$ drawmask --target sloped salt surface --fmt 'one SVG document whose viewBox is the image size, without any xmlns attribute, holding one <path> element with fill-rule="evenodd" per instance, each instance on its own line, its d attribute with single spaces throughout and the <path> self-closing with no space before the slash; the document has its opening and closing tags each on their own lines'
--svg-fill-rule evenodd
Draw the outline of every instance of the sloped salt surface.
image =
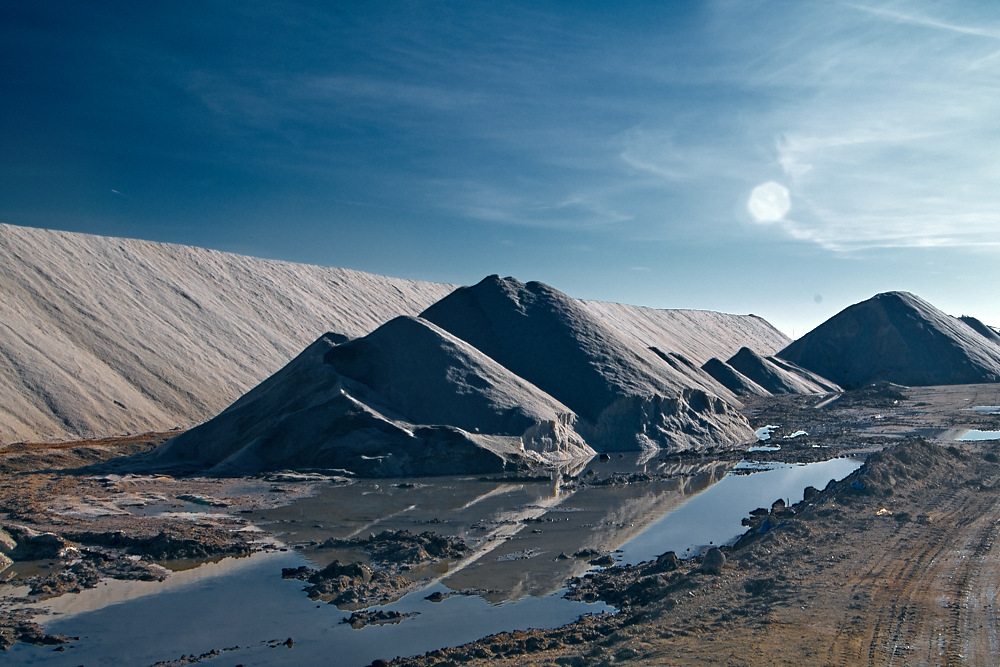
<svg viewBox="0 0 1000 667">
<path fill-rule="evenodd" d="M 288 361 L 321 332 L 331 330 L 352 338 L 363 336 L 397 315 L 416 314 L 451 291 L 454 286 L 389 278 L 348 270 L 272 261 L 183 246 L 20 227 L 0 224 L 0 396 L 0 444 L 20 440 L 46 441 L 188 427 L 215 414 Z M 623 305 L 585 302 L 587 309 L 642 348 L 653 346 L 699 361 L 705 356 L 723 356 L 742 343 L 763 354 L 788 341 L 760 318 L 696 311 L 663 311 Z"/>
<path fill-rule="evenodd" d="M 1000 345 L 1000 335 L 995 330 L 976 318 L 969 316 L 961 316 L 959 319 L 963 322 L 995 344 Z"/>
<path fill-rule="evenodd" d="M 703 364 L 702 368 L 719 382 L 728 388 L 735 394 L 739 396 L 766 396 L 772 393 L 741 373 L 725 362 L 713 357 Z"/>
<path fill-rule="evenodd" d="M 773 394 L 796 393 L 821 393 L 840 390 L 837 386 L 816 376 L 807 370 L 797 368 L 792 364 L 774 359 L 762 357 L 748 348 L 743 348 L 727 361 L 728 365 L 737 371 Z"/>
<path fill-rule="evenodd" d="M 320 333 L 330 329 L 351 337 L 363 335 L 398 314 L 414 314 L 452 290 L 452 286 L 395 279 L 353 271 L 257 259 L 191 247 L 0 225 L 0 329 L 0 442 L 77 438 L 192 425 L 214 414 L 285 363 Z"/>
<path fill-rule="evenodd" d="M 574 410 L 580 418 L 577 428 L 590 445 L 602 452 L 662 447 L 674 450 L 699 449 L 721 444 L 732 445 L 754 438 L 744 417 L 718 395 L 729 391 L 715 383 L 717 390 L 711 393 L 692 384 L 692 375 L 679 373 L 648 349 L 633 347 L 574 300 L 546 285 L 490 276 L 473 287 L 460 288 L 426 310 L 422 316 L 466 341 Z"/>
<path fill-rule="evenodd" d="M 772 355 L 789 344 L 791 339 L 760 317 L 753 315 L 737 315 L 710 311 L 679 309 L 665 310 L 611 303 L 584 300 L 580 302 L 587 310 L 625 339 L 633 339 L 643 347 L 653 347 L 666 352 L 678 352 L 699 366 L 712 357 L 728 358 L 745 346 L 764 356 Z"/>
<path fill-rule="evenodd" d="M 908 292 L 888 292 L 848 307 L 784 349 L 777 355 L 849 388 L 859 387 L 871 382 L 884 381 L 913 386 L 1000 382 L 1000 347 L 961 321 L 942 312 L 927 302 Z"/>
<path fill-rule="evenodd" d="M 337 346 L 325 335 L 285 367 L 213 419 L 164 444 L 153 456 L 159 462 L 175 462 L 243 473 L 286 468 L 344 468 L 367 475 L 474 473 L 501 470 L 506 460 L 553 464 L 595 455 L 573 428 L 575 417 L 569 409 L 465 343 L 428 322 L 414 317 L 397 317 L 364 337 Z"/>
</svg>

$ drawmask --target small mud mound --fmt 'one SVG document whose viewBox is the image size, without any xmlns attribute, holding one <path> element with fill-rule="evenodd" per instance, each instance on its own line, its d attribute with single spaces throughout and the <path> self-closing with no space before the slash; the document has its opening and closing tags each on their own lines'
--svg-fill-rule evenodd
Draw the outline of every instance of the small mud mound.
<svg viewBox="0 0 1000 667">
<path fill-rule="evenodd" d="M 954 446 L 945 446 L 934 444 L 918 438 L 914 438 L 894 448 L 881 451 L 870 456 L 866 465 L 862 468 L 854 485 L 855 490 L 885 495 L 893 494 L 895 488 L 907 482 L 927 479 L 952 477 L 957 474 L 971 478 L 976 476 L 976 469 L 972 462 L 971 456 Z"/>
<path fill-rule="evenodd" d="M 404 613 L 393 611 L 378 610 L 374 611 L 363 610 L 354 612 L 348 617 L 344 618 L 341 622 L 345 624 L 349 624 L 355 629 L 360 629 L 370 625 L 381 625 L 396 624 L 407 618 L 418 616 L 418 612 Z"/>
<path fill-rule="evenodd" d="M 396 573 L 384 570 L 375 570 L 361 563 L 343 564 L 336 560 L 321 570 L 305 567 L 282 569 L 283 579 L 299 579 L 311 584 L 304 589 L 310 599 L 324 601 L 337 605 L 359 605 L 368 606 L 390 601 L 401 591 L 410 588 L 412 582 Z"/>
<path fill-rule="evenodd" d="M 835 403 L 831 403 L 830 406 L 839 408 L 861 406 L 868 408 L 887 408 L 909 399 L 904 386 L 887 382 L 878 382 L 850 391 L 845 392 Z"/>
<path fill-rule="evenodd" d="M 171 527 L 153 535 L 143 535 L 129 534 L 121 530 L 101 532 L 91 532 L 67 533 L 66 537 L 80 544 L 107 547 L 121 550 L 134 555 L 141 555 L 149 560 L 158 561 L 192 558 L 205 558 L 217 556 L 237 556 L 248 555 L 252 550 L 251 546 L 239 540 L 235 540 L 232 532 L 221 529 L 198 526 L 184 526 L 183 528 Z"/>
<path fill-rule="evenodd" d="M 468 547 L 461 538 L 443 536 L 432 532 L 414 534 L 406 530 L 387 530 L 377 534 L 372 534 L 365 538 L 358 538 L 338 540 L 330 538 L 321 545 L 322 548 L 339 548 L 360 547 L 371 556 L 373 560 L 381 564 L 414 565 L 438 560 L 460 558 L 467 554 Z"/>
</svg>

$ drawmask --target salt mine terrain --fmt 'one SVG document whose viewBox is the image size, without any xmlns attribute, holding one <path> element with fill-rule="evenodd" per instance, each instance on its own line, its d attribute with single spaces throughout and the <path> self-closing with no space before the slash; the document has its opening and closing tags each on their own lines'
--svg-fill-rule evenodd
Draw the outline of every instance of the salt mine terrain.
<svg viewBox="0 0 1000 667">
<path fill-rule="evenodd" d="M 550 285 L 494 275 L 462 287 L 252 258 L 189 247 L 0 225 L 0 639 L 5 664 L 272 664 L 419 665 L 762 664 L 993 664 L 1000 663 L 993 591 L 1000 561 L 1000 334 L 973 314 L 954 318 L 912 293 L 887 292 L 847 308 L 794 342 L 758 316 L 657 309 L 574 299 Z"/>
</svg>

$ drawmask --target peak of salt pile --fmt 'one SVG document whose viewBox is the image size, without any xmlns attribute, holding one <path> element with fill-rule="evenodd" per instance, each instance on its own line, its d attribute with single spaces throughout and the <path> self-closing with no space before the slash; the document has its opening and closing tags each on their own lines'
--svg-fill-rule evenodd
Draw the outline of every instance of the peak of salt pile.
<svg viewBox="0 0 1000 667">
<path fill-rule="evenodd" d="M 535 282 L 526 283 L 493 275 L 474 286 L 457 289 L 424 311 L 421 316 L 464 340 L 574 410 L 579 418 L 577 430 L 598 452 L 661 448 L 671 451 L 700 450 L 715 446 L 732 446 L 752 440 L 753 435 L 745 418 L 728 402 L 719 396 L 732 394 L 709 377 L 680 372 L 651 351 L 625 341 L 578 302 L 547 285 Z"/>
<path fill-rule="evenodd" d="M 714 357 L 704 363 L 702 368 L 710 375 L 738 396 L 768 396 L 772 393 L 731 366 L 726 362 Z"/>
<path fill-rule="evenodd" d="M 882 381 L 911 386 L 1000 382 L 1000 346 L 959 319 L 949 316 L 921 298 L 906 292 L 888 292 L 848 307 L 779 352 L 778 356 L 849 388 L 861 387 L 869 383 Z"/>
</svg>

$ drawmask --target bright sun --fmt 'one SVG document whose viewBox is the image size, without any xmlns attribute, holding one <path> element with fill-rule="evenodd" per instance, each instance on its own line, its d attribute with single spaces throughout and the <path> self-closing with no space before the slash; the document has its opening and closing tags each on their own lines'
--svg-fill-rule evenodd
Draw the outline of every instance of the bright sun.
<svg viewBox="0 0 1000 667">
<path fill-rule="evenodd" d="M 747 203 L 747 209 L 756 222 L 763 223 L 770 223 L 782 220 L 791 208 L 790 195 L 788 190 L 782 185 L 773 181 L 769 181 L 760 185 L 753 189 Z"/>
</svg>

